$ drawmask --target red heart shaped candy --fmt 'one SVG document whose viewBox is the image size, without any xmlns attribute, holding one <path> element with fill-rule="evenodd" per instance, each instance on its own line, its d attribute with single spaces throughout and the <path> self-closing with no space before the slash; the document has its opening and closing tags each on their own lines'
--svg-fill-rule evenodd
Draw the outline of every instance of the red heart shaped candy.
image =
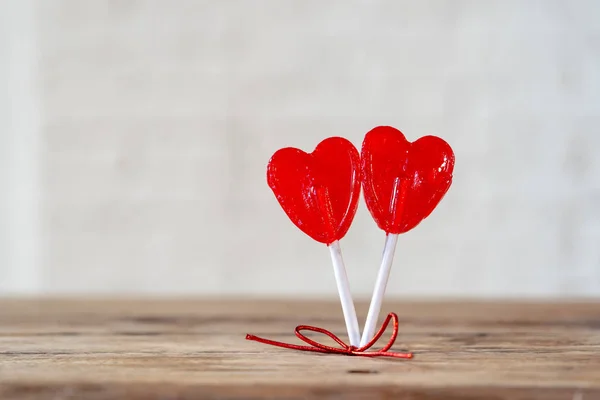
<svg viewBox="0 0 600 400">
<path fill-rule="evenodd" d="M 360 195 L 360 157 L 358 151 L 353 144 L 344 138 L 332 137 L 322 141 L 311 154 L 295 148 L 284 148 L 277 151 L 269 161 L 267 169 L 267 181 L 284 211 L 295 225 L 316 241 L 329 245 L 333 242 L 342 238 L 347 232 L 355 215 Z"/>
<path fill-rule="evenodd" d="M 363 190 L 367 207 L 379 227 L 386 232 L 397 234 L 407 232 L 416 226 L 431 213 L 447 192 L 451 184 L 455 158 L 451 147 L 443 139 L 433 136 L 426 136 L 410 143 L 400 131 L 392 127 L 382 126 L 373 129 L 366 134 L 361 151 L 361 167 Z"/>
</svg>

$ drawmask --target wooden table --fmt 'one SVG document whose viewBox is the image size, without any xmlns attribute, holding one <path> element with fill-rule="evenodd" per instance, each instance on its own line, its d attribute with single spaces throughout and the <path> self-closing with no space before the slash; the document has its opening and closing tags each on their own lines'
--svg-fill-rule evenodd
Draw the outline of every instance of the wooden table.
<svg viewBox="0 0 600 400">
<path fill-rule="evenodd" d="M 383 310 L 397 312 L 400 317 L 400 335 L 393 350 L 410 349 L 416 354 L 413 360 L 404 360 L 307 353 L 277 348 L 245 340 L 246 332 L 292 343 L 300 343 L 292 331 L 297 324 L 317 325 L 331 330 L 346 340 L 339 303 L 335 302 L 252 301 L 28 300 L 0 300 L 0 399 L 95 399 L 302 399 L 309 398 L 332 399 L 506 399 L 583 400 L 600 399 L 600 303 L 496 303 L 490 302 L 448 303 L 422 302 L 386 303 Z M 367 308 L 364 303 L 357 307 L 362 320 Z"/>
</svg>

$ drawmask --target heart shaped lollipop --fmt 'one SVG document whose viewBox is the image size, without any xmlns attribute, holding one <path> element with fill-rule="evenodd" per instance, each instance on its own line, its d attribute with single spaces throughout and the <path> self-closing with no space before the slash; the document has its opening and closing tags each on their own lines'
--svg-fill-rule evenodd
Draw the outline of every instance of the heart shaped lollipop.
<svg viewBox="0 0 600 400">
<path fill-rule="evenodd" d="M 305 233 L 316 241 L 329 245 L 345 236 L 355 215 L 360 195 L 360 156 L 354 145 L 344 138 L 332 137 L 320 142 L 311 154 L 295 148 L 284 148 L 277 151 L 269 161 L 267 171 L 267 180 L 280 205 L 293 223 Z"/>
<path fill-rule="evenodd" d="M 455 158 L 452 149 L 444 140 L 434 136 L 426 136 L 410 143 L 399 130 L 388 126 L 380 126 L 369 131 L 364 138 L 361 154 L 361 167 L 363 191 L 367 207 L 379 227 L 387 233 L 382 259 L 360 343 L 364 345 L 370 341 L 374 334 L 394 256 L 398 235 L 414 228 L 431 213 L 447 192 L 451 184 Z"/>
<path fill-rule="evenodd" d="M 361 167 L 364 196 L 368 208 L 378 226 L 387 233 L 404 233 L 414 228 L 432 212 L 447 192 L 451 184 L 455 158 L 451 147 L 443 139 L 433 136 L 424 136 L 411 144 L 399 130 L 388 126 L 381 126 L 373 129 L 367 133 L 363 142 L 361 154 Z"/>
<path fill-rule="evenodd" d="M 345 236 L 355 215 L 360 195 L 360 156 L 353 144 L 344 138 L 332 137 L 320 142 L 311 154 L 295 148 L 284 148 L 277 151 L 269 161 L 267 169 L 267 181 L 282 208 L 293 223 L 305 233 L 315 240 L 328 245 L 332 261 L 341 303 L 351 345 L 357 346 L 360 339 L 358 323 L 340 247 L 339 240 Z"/>
</svg>

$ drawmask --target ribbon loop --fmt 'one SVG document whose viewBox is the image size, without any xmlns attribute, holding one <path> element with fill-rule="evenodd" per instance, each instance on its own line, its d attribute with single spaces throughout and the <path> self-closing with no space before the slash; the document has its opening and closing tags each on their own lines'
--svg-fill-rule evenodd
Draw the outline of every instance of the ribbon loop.
<svg viewBox="0 0 600 400">
<path fill-rule="evenodd" d="M 325 329 L 318 327 L 306 325 L 300 325 L 295 328 L 295 334 L 301 340 L 311 346 L 298 345 L 281 342 L 259 337 L 250 334 L 246 335 L 246 339 L 274 346 L 302 351 L 359 356 L 370 357 L 390 357 L 408 359 L 413 357 L 413 353 L 407 353 L 393 352 L 387 351 L 393 346 L 398 334 L 398 316 L 394 313 L 389 313 L 379 330 L 369 342 L 364 346 L 359 348 L 348 345 L 333 333 Z M 322 344 L 304 335 L 301 331 L 307 331 L 324 334 L 337 343 L 340 347 L 334 347 Z M 393 321 L 393 327 L 392 334 L 388 343 L 379 350 L 367 352 L 381 337 L 389 325 L 390 321 Z"/>
<path fill-rule="evenodd" d="M 341 339 L 331 332 L 327 330 L 317 327 L 305 325 L 300 325 L 295 328 L 295 333 L 298 338 L 307 343 L 315 347 L 332 352 L 336 352 L 336 353 L 349 351 L 351 347 L 345 344 Z M 329 337 L 341 346 L 341 348 L 337 348 L 325 345 L 318 342 L 306 336 L 300 331 L 309 331 L 323 334 Z"/>
</svg>

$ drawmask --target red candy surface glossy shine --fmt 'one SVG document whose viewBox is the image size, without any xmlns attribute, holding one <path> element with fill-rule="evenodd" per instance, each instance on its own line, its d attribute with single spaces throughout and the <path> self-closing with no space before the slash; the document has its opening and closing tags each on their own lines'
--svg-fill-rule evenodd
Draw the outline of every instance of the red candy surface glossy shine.
<svg viewBox="0 0 600 400">
<path fill-rule="evenodd" d="M 355 215 L 360 195 L 360 157 L 358 151 L 353 144 L 344 138 L 332 137 L 321 142 L 311 154 L 295 148 L 284 148 L 277 151 L 270 160 L 267 169 L 267 181 L 284 211 L 293 223 L 305 233 L 318 242 L 329 244 L 345 236 Z"/>
<path fill-rule="evenodd" d="M 398 129 L 381 125 L 368 132 L 363 142 L 361 153 L 361 170 L 364 195 L 367 207 L 379 227 L 386 232 L 397 234 L 407 232 L 416 226 L 431 213 L 447 192 L 451 184 L 454 165 L 454 154 L 449 144 L 440 138 L 433 136 L 426 136 L 410 143 Z"/>
</svg>

